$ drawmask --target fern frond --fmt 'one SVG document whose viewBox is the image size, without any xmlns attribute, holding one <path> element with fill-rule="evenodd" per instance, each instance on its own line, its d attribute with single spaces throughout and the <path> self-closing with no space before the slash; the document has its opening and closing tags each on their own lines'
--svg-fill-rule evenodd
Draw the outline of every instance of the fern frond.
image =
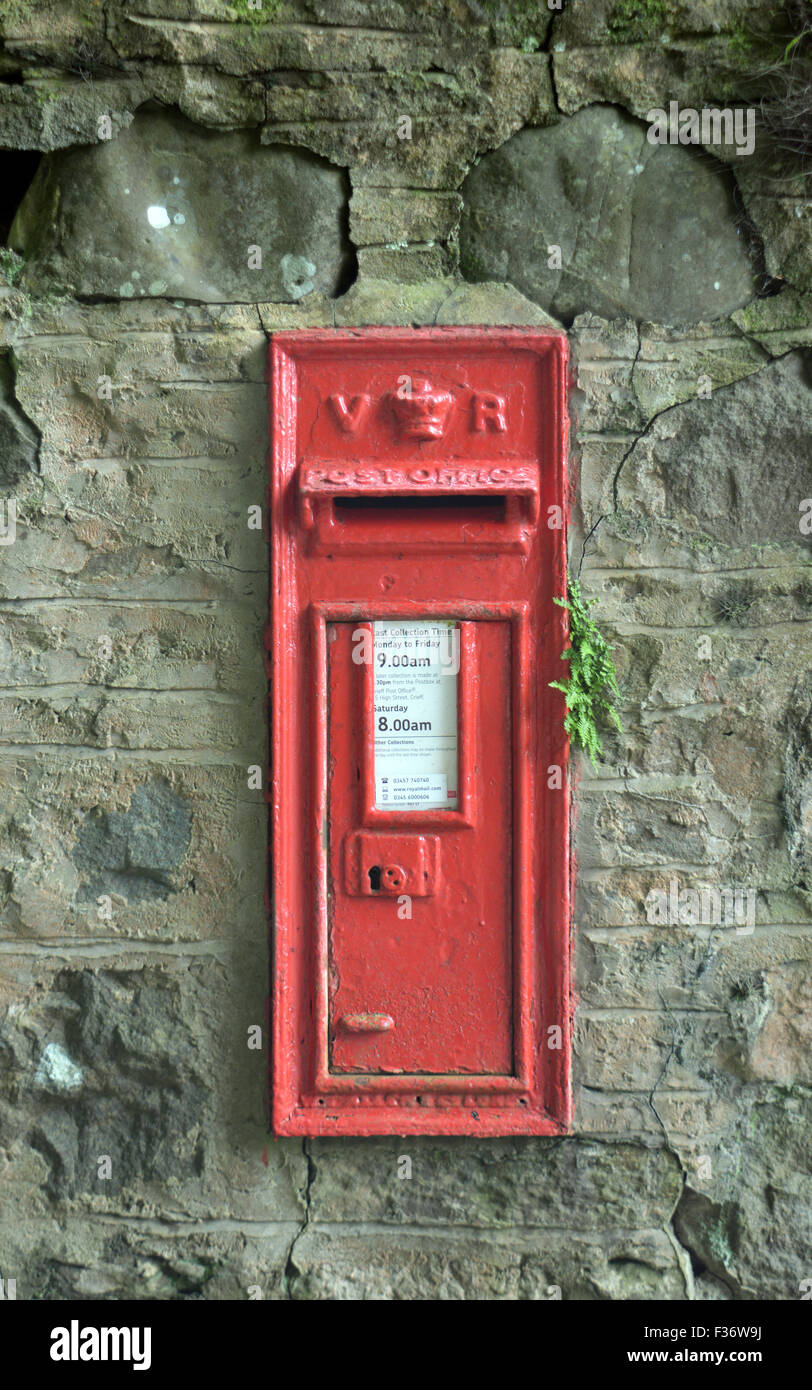
<svg viewBox="0 0 812 1390">
<path fill-rule="evenodd" d="M 563 726 L 574 745 L 587 753 L 596 769 L 602 750 L 598 729 L 598 718 L 609 719 L 621 733 L 622 725 L 611 698 L 620 696 L 615 665 L 611 655 L 612 649 L 598 629 L 589 611 L 598 600 L 583 600 L 578 581 L 569 576 L 566 598 L 554 597 L 553 602 L 569 611 L 570 623 L 569 644 L 561 654 L 561 659 L 569 662 L 569 678 L 567 682 L 551 681 L 549 686 L 564 693 L 566 710 Z"/>
</svg>

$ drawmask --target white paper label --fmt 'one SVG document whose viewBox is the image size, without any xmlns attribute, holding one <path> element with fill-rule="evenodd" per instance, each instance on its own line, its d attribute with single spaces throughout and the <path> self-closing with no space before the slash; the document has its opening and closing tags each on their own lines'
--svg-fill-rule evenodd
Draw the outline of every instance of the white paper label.
<svg viewBox="0 0 812 1390">
<path fill-rule="evenodd" d="M 456 809 L 458 805 L 457 782 L 457 678 L 459 667 L 459 630 L 452 620 L 438 622 L 387 620 L 373 622 L 375 761 L 375 791 L 377 808 L 418 809 Z"/>
</svg>

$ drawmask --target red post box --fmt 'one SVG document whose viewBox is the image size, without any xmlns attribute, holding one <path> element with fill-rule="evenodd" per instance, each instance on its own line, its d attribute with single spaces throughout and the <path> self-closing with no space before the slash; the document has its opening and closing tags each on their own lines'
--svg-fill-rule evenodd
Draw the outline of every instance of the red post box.
<svg viewBox="0 0 812 1390">
<path fill-rule="evenodd" d="M 561 1132 L 569 1123 L 569 870 L 567 780 L 562 698 L 547 682 L 561 676 L 567 619 L 552 597 L 565 593 L 566 340 L 561 334 L 515 329 L 371 329 L 278 334 L 272 340 L 271 476 L 272 608 L 267 654 L 272 687 L 273 1124 L 276 1134 L 544 1134 Z"/>
</svg>

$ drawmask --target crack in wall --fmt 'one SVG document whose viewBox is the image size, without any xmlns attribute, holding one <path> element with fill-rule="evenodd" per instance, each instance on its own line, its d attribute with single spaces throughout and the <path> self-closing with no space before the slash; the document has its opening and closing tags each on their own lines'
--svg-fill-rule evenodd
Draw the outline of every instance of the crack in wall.
<svg viewBox="0 0 812 1390">
<path fill-rule="evenodd" d="M 27 413 L 20 400 L 17 392 L 18 364 L 13 348 L 9 348 L 7 352 L 0 351 L 0 410 L 3 406 L 3 394 L 6 398 L 5 405 L 7 410 L 17 415 L 22 425 L 16 432 L 22 444 L 33 450 L 33 469 L 21 469 L 17 477 L 9 479 L 12 483 L 23 479 L 29 471 L 36 476 L 41 475 L 41 452 L 43 440 L 42 431 L 33 418 Z M 0 469 L 6 460 L 0 458 Z M 7 448 L 9 442 L 4 440 Z"/>
<path fill-rule="evenodd" d="M 316 1176 L 316 1164 L 309 1148 L 309 1140 L 305 1137 L 302 1142 L 302 1151 L 306 1164 L 306 1180 L 303 1194 L 304 1214 L 302 1224 L 293 1237 L 285 1261 L 283 1279 L 283 1285 L 288 1301 L 294 1298 L 293 1288 L 294 1281 L 301 1275 L 301 1271 L 295 1263 L 295 1247 L 308 1228 L 311 1220 L 311 1209 L 312 1189 Z"/>
<path fill-rule="evenodd" d="M 696 397 L 689 397 L 670 403 L 654 413 L 642 428 L 635 433 L 631 443 L 622 456 L 615 471 L 612 483 L 612 511 L 601 513 L 585 536 L 582 545 L 577 574 L 580 581 L 588 543 L 603 521 L 616 514 L 619 508 L 618 490 L 623 469 L 640 442 L 648 436 L 653 427 L 663 416 L 692 402 Z M 737 332 L 742 338 L 760 351 L 764 359 L 762 365 L 714 388 L 711 395 L 715 399 L 720 393 L 730 390 L 742 381 L 757 374 L 802 349 L 796 344 L 781 353 L 771 354 L 751 335 L 734 324 Z M 637 323 L 638 346 L 631 366 L 630 387 L 636 401 L 640 403 L 634 388 L 634 373 L 642 348 L 641 324 Z"/>
</svg>

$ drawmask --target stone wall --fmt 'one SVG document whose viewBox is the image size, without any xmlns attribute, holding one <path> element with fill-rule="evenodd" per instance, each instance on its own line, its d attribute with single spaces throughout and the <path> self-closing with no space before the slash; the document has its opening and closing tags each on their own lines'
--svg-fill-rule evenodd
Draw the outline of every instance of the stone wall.
<svg viewBox="0 0 812 1390">
<path fill-rule="evenodd" d="M 810 213 L 802 162 L 780 159 L 767 127 L 774 95 L 763 57 L 781 55 L 808 7 L 733 0 L 452 0 L 234 0 L 1 0 L 0 143 L 8 176 L 0 296 L 0 495 L 17 503 L 15 539 L 0 550 L 0 1278 L 17 1280 L 17 1298 L 795 1299 L 808 1268 L 812 763 L 809 553 Z M 265 357 L 270 332 L 315 325 L 552 324 L 567 326 L 573 350 L 571 563 L 616 649 L 624 733 L 606 732 L 600 767 L 574 759 L 577 856 L 575 1126 L 561 1140 L 272 1140 L 265 1119 L 266 1054 L 247 1043 L 266 1018 L 265 790 L 248 788 L 247 767 L 265 763 L 267 548 L 247 509 L 264 501 L 267 451 Z M 757 148 L 650 144 L 645 116 L 654 107 L 757 106 Z M 690 889 L 738 890 L 739 919 L 692 912 Z M 792 72 L 809 73 L 807 40 L 793 49 Z M 689 890 L 674 921 L 667 895 Z"/>
</svg>

